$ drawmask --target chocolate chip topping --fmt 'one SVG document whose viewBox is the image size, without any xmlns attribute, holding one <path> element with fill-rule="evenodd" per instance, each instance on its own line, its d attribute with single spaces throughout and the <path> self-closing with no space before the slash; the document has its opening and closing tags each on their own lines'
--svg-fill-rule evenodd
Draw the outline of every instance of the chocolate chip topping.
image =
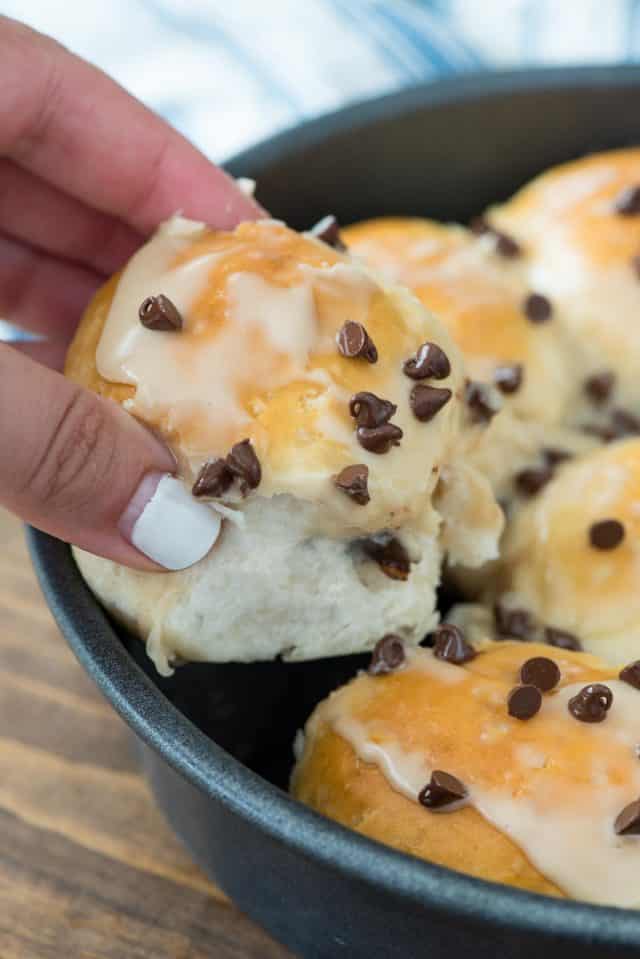
<svg viewBox="0 0 640 959">
<path fill-rule="evenodd" d="M 597 405 L 602 405 L 610 398 L 615 384 L 615 373 L 608 370 L 604 370 L 588 376 L 584 383 L 584 389 L 587 395 L 592 402 Z"/>
<path fill-rule="evenodd" d="M 611 422 L 616 432 L 616 436 L 635 435 L 640 434 L 640 418 L 629 411 L 621 408 L 615 408 L 611 414 Z"/>
<path fill-rule="evenodd" d="M 244 496 L 249 489 L 255 489 L 261 481 L 261 467 L 251 442 L 247 439 L 234 445 L 226 460 L 227 467 L 239 481 L 241 491 Z"/>
<path fill-rule="evenodd" d="M 541 466 L 526 468 L 515 474 L 514 481 L 517 490 L 521 495 L 529 497 L 536 496 L 553 477 L 553 467 L 547 464 Z"/>
<path fill-rule="evenodd" d="M 591 525 L 589 529 L 589 541 L 591 546 L 599 550 L 609 550 L 615 548 L 621 544 L 625 535 L 625 527 L 621 522 L 615 519 L 605 519 Z"/>
<path fill-rule="evenodd" d="M 317 239 L 322 241 L 339 252 L 346 252 L 347 248 L 341 238 L 339 224 L 335 215 L 327 215 L 319 221 L 311 228 L 310 233 Z"/>
<path fill-rule="evenodd" d="M 610 426 L 591 423 L 593 424 L 585 424 L 581 426 L 582 432 L 595 437 L 604 443 L 609 443 L 619 438 L 620 434 L 614 427 Z"/>
<path fill-rule="evenodd" d="M 541 451 L 543 457 L 545 461 L 549 466 L 553 467 L 569 460 L 573 458 L 574 454 L 570 451 L 559 448 L 544 447 Z"/>
<path fill-rule="evenodd" d="M 370 501 L 370 497 L 368 489 L 368 479 L 369 471 L 367 466 L 363 464 L 356 464 L 345 467 L 339 474 L 333 477 L 334 484 L 355 502 L 360 505 L 365 505 Z"/>
<path fill-rule="evenodd" d="M 624 807 L 617 817 L 614 823 L 614 830 L 617 835 L 640 835 L 640 800 L 635 800 Z"/>
<path fill-rule="evenodd" d="M 432 773 L 429 783 L 419 792 L 418 799 L 421 805 L 433 811 L 446 809 L 459 804 L 467 797 L 467 791 L 464 785 L 455 777 L 441 770 L 436 770 Z"/>
<path fill-rule="evenodd" d="M 614 408 L 610 414 L 610 420 L 608 424 L 597 423 L 585 424 L 581 427 L 584 432 L 597 437 L 605 443 L 628 436 L 640 435 L 640 418 L 631 412 L 622 408 Z"/>
<path fill-rule="evenodd" d="M 619 678 L 633 687 L 640 690 L 640 660 L 636 660 L 623 668 L 619 674 Z"/>
<path fill-rule="evenodd" d="M 356 434 L 358 441 L 363 448 L 372 453 L 379 454 L 385 454 L 394 446 L 398 446 L 403 435 L 403 431 L 395 425 L 390 423 L 386 423 L 378 427 L 369 428 L 365 427 L 358 427 Z"/>
<path fill-rule="evenodd" d="M 427 422 L 434 418 L 437 413 L 444 407 L 451 398 L 452 394 L 452 390 L 445 388 L 439 388 L 427 385 L 420 384 L 416 384 L 411 391 L 409 400 L 412 411 L 416 418 L 421 422 Z"/>
<path fill-rule="evenodd" d="M 419 380 L 429 378 L 440 380 L 449 376 L 451 372 L 450 362 L 447 355 L 436 343 L 426 342 L 419 347 L 415 356 L 406 360 L 403 365 L 404 374 L 412 379 Z"/>
<path fill-rule="evenodd" d="M 219 458 L 207 462 L 201 469 L 192 488 L 192 496 L 197 497 L 219 497 L 227 491 L 236 478 L 239 482 L 240 491 L 244 497 L 250 489 L 255 489 L 261 481 L 261 467 L 250 440 L 246 439 L 234 445 L 226 458 Z"/>
<path fill-rule="evenodd" d="M 640 184 L 633 186 L 629 186 L 622 191 L 617 197 L 614 205 L 614 209 L 617 214 L 627 216 L 640 214 Z"/>
<path fill-rule="evenodd" d="M 391 402 L 381 398 L 370 392 L 362 391 L 352 396 L 349 405 L 350 414 L 355 418 L 358 427 L 365 427 L 369 429 L 387 424 L 397 410 L 397 406 Z"/>
<path fill-rule="evenodd" d="M 444 622 L 432 633 L 430 637 L 435 657 L 455 665 L 461 665 L 475 658 L 477 654 L 473 646 L 467 641 L 463 632 L 455 625 Z"/>
<path fill-rule="evenodd" d="M 582 651 L 582 645 L 579 639 L 574 635 L 568 632 L 552 627 L 546 627 L 544 631 L 544 640 L 548 645 L 565 650 Z"/>
<path fill-rule="evenodd" d="M 494 618 L 497 634 L 502 637 L 526 641 L 531 638 L 535 626 L 532 615 L 526 610 L 519 608 L 508 608 L 498 601 L 493 608 Z"/>
<path fill-rule="evenodd" d="M 533 657 L 525 662 L 522 666 L 520 672 L 520 679 L 523 684 L 534 686 L 542 692 L 548 692 L 557 686 L 561 677 L 560 669 L 554 661 L 546 657 Z"/>
<path fill-rule="evenodd" d="M 155 331 L 169 331 L 173 332 L 180 331 L 183 326 L 183 319 L 177 308 L 169 298 L 162 294 L 147 297 L 140 306 L 138 313 L 140 321 L 145 328 Z"/>
<path fill-rule="evenodd" d="M 494 382 L 497 388 L 504 394 L 512 394 L 518 391 L 522 384 L 523 380 L 523 368 L 522 364 L 512 364 L 510 365 L 502 365 L 497 367 L 494 374 Z"/>
<path fill-rule="evenodd" d="M 472 421 L 475 423 L 488 423 L 500 409 L 500 402 L 498 397 L 491 387 L 484 383 L 469 381 L 466 386 L 465 391 L 465 399 L 471 414 Z"/>
<path fill-rule="evenodd" d="M 568 705 L 569 711 L 573 717 L 582 722 L 591 723 L 599 723 L 605 719 L 613 700 L 613 694 L 610 688 L 604 684 L 597 683 L 587 685 L 577 694 L 569 700 Z"/>
<path fill-rule="evenodd" d="M 192 488 L 192 496 L 197 497 L 209 497 L 216 498 L 222 496 L 231 486 L 234 477 L 225 459 L 219 458 L 204 464 L 200 471 Z"/>
<path fill-rule="evenodd" d="M 523 311 L 528 320 L 534 323 L 544 323 L 551 319 L 553 310 L 552 305 L 547 297 L 538 293 L 532 292 L 526 298 L 523 305 Z"/>
<path fill-rule="evenodd" d="M 405 663 L 405 650 L 403 640 L 398 636 L 394 634 L 388 634 L 377 642 L 372 652 L 372 657 L 368 669 L 368 673 L 375 676 L 388 674 L 395 671 Z"/>
<path fill-rule="evenodd" d="M 520 246 L 516 240 L 509 235 L 496 229 L 483 217 L 477 217 L 472 220 L 470 225 L 472 232 L 478 235 L 489 235 L 494 238 L 496 252 L 506 258 L 514 258 L 520 256 L 522 251 Z"/>
<path fill-rule="evenodd" d="M 364 391 L 356 394 L 350 400 L 349 409 L 357 424 L 356 436 L 361 446 L 368 451 L 377 454 L 387 453 L 393 445 L 398 445 L 403 435 L 402 429 L 388 422 L 395 413 L 397 409 L 396 405 L 369 392 Z"/>
<path fill-rule="evenodd" d="M 363 358 L 372 364 L 378 361 L 378 353 L 376 347 L 362 324 L 352 321 L 346 321 L 337 334 L 337 343 L 339 351 L 345 358 Z"/>
<path fill-rule="evenodd" d="M 526 720 L 530 719 L 538 713 L 542 704 L 542 695 L 539 689 L 534 685 L 520 685 L 515 687 L 510 691 L 507 702 L 508 712 L 511 717 L 521 720 Z"/>
<path fill-rule="evenodd" d="M 362 546 L 364 553 L 378 564 L 382 572 L 390 578 L 404 581 L 408 579 L 410 568 L 410 557 L 402 543 L 391 534 L 381 534 L 375 538 L 364 540 Z"/>
</svg>

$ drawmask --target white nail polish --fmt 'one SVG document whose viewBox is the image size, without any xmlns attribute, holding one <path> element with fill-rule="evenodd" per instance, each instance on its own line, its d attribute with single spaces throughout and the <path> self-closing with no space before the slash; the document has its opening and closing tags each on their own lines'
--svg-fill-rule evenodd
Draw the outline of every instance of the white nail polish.
<svg viewBox="0 0 640 959">
<path fill-rule="evenodd" d="M 215 511 L 205 504 L 197 502 L 183 483 L 169 475 L 164 475 L 157 484 L 155 491 L 134 523 L 129 537 L 134 546 L 148 557 L 168 570 L 179 570 L 187 568 L 206 556 L 218 537 L 221 526 L 221 518 Z"/>
</svg>

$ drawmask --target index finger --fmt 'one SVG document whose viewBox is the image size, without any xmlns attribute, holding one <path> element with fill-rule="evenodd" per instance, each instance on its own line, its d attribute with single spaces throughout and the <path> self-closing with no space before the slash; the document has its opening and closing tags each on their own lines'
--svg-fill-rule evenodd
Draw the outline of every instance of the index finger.
<svg viewBox="0 0 640 959">
<path fill-rule="evenodd" d="M 116 216 L 145 234 L 179 209 L 185 216 L 204 220 L 221 229 L 229 229 L 244 219 L 255 219 L 264 214 L 257 203 L 242 193 L 233 181 L 184 138 L 99 70 L 70 53 L 56 42 L 8 18 L 0 16 L 0 154 L 7 155 L 26 168 L 90 206 Z"/>
</svg>

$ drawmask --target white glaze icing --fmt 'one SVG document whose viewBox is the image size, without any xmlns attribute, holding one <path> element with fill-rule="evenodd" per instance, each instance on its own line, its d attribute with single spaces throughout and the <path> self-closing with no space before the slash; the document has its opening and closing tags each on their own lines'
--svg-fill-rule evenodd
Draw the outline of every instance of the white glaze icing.
<svg viewBox="0 0 640 959">
<path fill-rule="evenodd" d="M 317 531 L 344 537 L 390 527 L 436 530 L 440 521 L 430 501 L 442 466 L 449 459 L 461 428 L 460 393 L 464 375 L 459 356 L 446 333 L 409 292 L 389 287 L 357 264 L 340 259 L 316 238 L 301 238 L 274 220 L 245 225 L 232 234 L 214 233 L 205 226 L 176 217 L 168 223 L 132 258 L 119 280 L 97 348 L 97 370 L 105 379 L 135 387 L 135 393 L 124 402 L 127 409 L 168 436 L 187 482 L 193 481 L 205 459 L 226 454 L 233 443 L 250 437 L 260 460 L 263 474 L 256 496 L 292 495 L 319 505 Z M 453 390 L 455 396 L 427 425 L 416 420 L 409 407 L 410 382 L 402 371 L 402 361 L 427 339 L 440 343 L 451 359 L 452 375 L 440 384 Z M 404 432 L 402 443 L 381 457 L 360 447 L 347 406 L 352 393 L 368 388 L 399 406 L 393 420 Z M 347 318 L 367 325 L 376 314 L 386 344 L 376 365 L 340 358 L 335 335 Z M 138 309 L 146 297 L 161 292 L 170 298 L 184 316 L 181 332 L 148 331 L 139 321 Z M 370 504 L 359 508 L 332 484 L 332 476 L 352 462 L 369 466 Z M 501 517 L 485 503 L 470 515 L 470 535 L 481 525 L 480 560 L 494 549 Z M 224 498 L 242 509 L 234 488 Z M 477 497 L 492 502 L 489 489 L 478 489 Z"/>
</svg>

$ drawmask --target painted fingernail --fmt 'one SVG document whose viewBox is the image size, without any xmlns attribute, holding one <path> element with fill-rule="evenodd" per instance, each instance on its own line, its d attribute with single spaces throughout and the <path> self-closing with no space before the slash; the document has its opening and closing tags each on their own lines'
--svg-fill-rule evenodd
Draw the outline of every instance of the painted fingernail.
<svg viewBox="0 0 640 959">
<path fill-rule="evenodd" d="M 168 570 L 179 570 L 187 568 L 202 559 L 216 542 L 221 528 L 221 518 L 212 508 L 205 504 L 197 502 L 181 481 L 167 474 L 150 473 L 144 477 L 124 513 L 119 525 L 122 533 L 138 550 L 155 562 Z"/>
</svg>

